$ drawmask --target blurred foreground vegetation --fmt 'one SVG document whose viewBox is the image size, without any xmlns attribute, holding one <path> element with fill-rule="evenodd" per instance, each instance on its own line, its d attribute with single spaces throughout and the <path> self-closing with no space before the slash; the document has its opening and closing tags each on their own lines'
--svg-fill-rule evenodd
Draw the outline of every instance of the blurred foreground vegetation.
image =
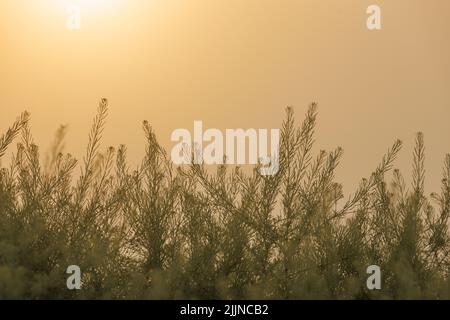
<svg viewBox="0 0 450 320">
<path fill-rule="evenodd" d="M 103 98 L 93 124 L 85 156 L 81 164 L 63 150 L 64 126 L 59 130 L 51 151 L 42 161 L 29 129 L 29 116 L 25 112 L 0 139 L 0 160 L 16 138 L 19 142 L 9 165 L 0 165 L 0 298 L 55 299 L 170 299 L 178 298 L 209 299 L 249 298 L 302 299 L 324 298 L 329 299 L 450 299 L 450 243 L 448 223 L 450 208 L 450 156 L 445 157 L 441 191 L 428 197 L 424 193 L 424 144 L 422 135 L 418 133 L 413 158 L 413 185 L 406 186 L 401 173 L 391 167 L 402 144 L 396 141 L 374 170 L 349 197 L 344 197 L 341 185 L 334 180 L 334 172 L 340 161 L 342 149 L 312 155 L 314 129 L 316 120 L 316 104 L 311 105 L 302 123 L 297 124 L 289 107 L 281 130 L 280 171 L 274 176 L 263 176 L 234 167 L 220 166 L 212 171 L 200 165 L 175 167 L 157 141 L 150 125 L 145 121 L 143 127 L 147 140 L 146 155 L 139 167 L 130 169 L 127 163 L 125 146 L 101 150 L 100 141 L 107 114 L 107 101 Z M 82 290 L 69 291 L 66 286 L 66 267 L 78 264 L 82 271 Z M 366 286 L 366 268 L 373 264 L 381 266 L 382 290 L 369 291 Z"/>
</svg>

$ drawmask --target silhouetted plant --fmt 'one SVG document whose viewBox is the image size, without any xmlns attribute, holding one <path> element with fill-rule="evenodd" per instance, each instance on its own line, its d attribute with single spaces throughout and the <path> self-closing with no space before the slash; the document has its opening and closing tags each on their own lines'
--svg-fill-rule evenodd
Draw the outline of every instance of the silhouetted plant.
<svg viewBox="0 0 450 320">
<path fill-rule="evenodd" d="M 143 124 L 146 141 L 145 157 L 137 168 L 128 167 L 125 147 L 101 149 L 101 139 L 108 109 L 108 100 L 102 99 L 90 133 L 87 148 L 79 174 L 75 173 L 78 163 L 71 155 L 63 153 L 66 127 L 59 127 L 53 146 L 41 165 L 38 147 L 33 142 L 27 113 L 23 113 L 0 139 L 0 161 L 15 138 L 22 134 L 9 166 L 0 168 L 0 298 L 54 299 L 59 298 L 119 299 L 200 298 L 208 299 L 255 298 L 293 299 L 299 298 L 368 299 L 391 299 L 414 298 L 450 299 L 450 236 L 448 228 L 450 209 L 450 154 L 445 158 L 441 192 L 425 196 L 425 147 L 423 135 L 418 133 L 413 158 L 412 186 L 408 189 L 398 169 L 393 170 L 391 181 L 386 178 L 401 147 L 401 141 L 396 141 L 369 177 L 362 180 L 357 189 L 348 199 L 344 199 L 342 186 L 335 181 L 334 173 L 343 153 L 341 148 L 313 155 L 314 133 L 317 116 L 317 104 L 311 105 L 302 124 L 297 127 L 292 108 L 288 108 L 281 130 L 280 171 L 274 176 L 260 176 L 257 166 L 249 172 L 242 168 L 220 165 L 213 169 L 198 163 L 177 167 L 171 163 L 148 122 Z M 366 267 L 373 264 L 381 266 L 383 278 L 382 290 L 369 291 L 366 286 Z M 81 290 L 69 291 L 66 286 L 66 267 L 73 264 L 79 265 L 83 273 Z"/>
</svg>

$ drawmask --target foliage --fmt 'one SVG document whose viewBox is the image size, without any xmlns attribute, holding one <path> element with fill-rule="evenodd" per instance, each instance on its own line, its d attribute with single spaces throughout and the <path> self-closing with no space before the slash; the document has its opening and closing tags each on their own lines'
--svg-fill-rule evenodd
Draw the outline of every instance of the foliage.
<svg viewBox="0 0 450 320">
<path fill-rule="evenodd" d="M 450 211 L 450 154 L 445 159 L 441 193 L 426 197 L 424 193 L 424 138 L 418 133 L 413 160 L 413 183 L 408 189 L 399 170 L 393 170 L 391 181 L 386 178 L 401 147 L 401 141 L 396 141 L 370 176 L 362 181 L 352 196 L 344 200 L 341 184 L 335 182 L 334 173 L 342 155 L 342 149 L 312 155 L 317 111 L 316 103 L 311 105 L 302 124 L 296 125 L 292 109 L 288 108 L 282 128 L 280 152 L 280 170 L 275 176 L 261 176 L 256 168 L 250 173 L 238 167 L 218 166 L 213 171 L 199 164 L 175 167 L 157 141 L 154 131 L 146 121 L 143 126 L 147 141 L 145 158 L 137 168 L 131 169 L 127 163 L 125 146 L 100 152 L 102 132 L 107 114 L 107 100 L 103 98 L 94 121 L 80 174 L 76 174 L 77 160 L 62 151 L 66 127 L 59 128 L 54 146 L 43 164 L 29 129 L 29 116 L 25 112 L 0 139 L 0 159 L 19 134 L 21 139 L 8 167 L 0 167 L 0 298 L 53 299 L 161 299 L 190 298 L 219 299 L 240 298 L 310 299 L 315 298 L 338 299 L 450 299 L 450 237 L 448 227 Z M 66 286 L 66 268 L 74 263 L 82 269 L 82 290 L 69 291 Z M 366 286 L 366 268 L 374 263 L 382 269 L 382 290 L 369 291 Z"/>
</svg>

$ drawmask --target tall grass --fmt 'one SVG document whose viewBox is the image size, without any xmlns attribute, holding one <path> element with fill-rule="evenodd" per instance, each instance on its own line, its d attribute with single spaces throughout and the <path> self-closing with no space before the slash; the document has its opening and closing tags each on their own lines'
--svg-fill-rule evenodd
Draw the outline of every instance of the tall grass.
<svg viewBox="0 0 450 320">
<path fill-rule="evenodd" d="M 410 298 L 450 299 L 450 242 L 448 224 L 450 209 L 450 155 L 445 158 L 441 192 L 427 197 L 424 193 L 424 138 L 418 133 L 413 158 L 413 184 L 407 187 L 399 170 L 393 170 L 392 178 L 387 182 L 387 173 L 393 169 L 393 163 L 401 148 L 401 142 L 396 140 L 378 165 L 350 197 L 344 198 L 341 185 L 334 180 L 334 173 L 342 155 L 342 149 L 312 154 L 317 113 L 316 104 L 311 105 L 302 123 L 297 126 L 292 109 L 288 108 L 282 127 L 280 154 L 280 170 L 275 176 L 261 176 L 256 168 L 250 173 L 236 167 L 218 166 L 213 172 L 198 164 L 174 168 L 163 147 L 158 144 L 154 131 L 147 121 L 142 124 L 147 141 L 145 157 L 137 168 L 130 168 L 127 163 L 126 147 L 101 149 L 101 139 L 108 108 L 107 99 L 102 99 L 89 136 L 86 154 L 80 163 L 62 150 L 65 127 L 59 128 L 54 145 L 43 164 L 29 128 L 29 116 L 24 112 L 0 139 L 0 159 L 16 138 L 20 139 L 9 166 L 0 169 L 0 298 L 54 299 L 59 298 L 119 299 L 202 298 L 206 299 L 257 298 L 403 299 Z M 66 268 L 74 263 L 82 269 L 82 290 L 69 291 L 66 286 Z M 382 290 L 368 291 L 366 268 L 374 263 L 382 269 Z"/>
</svg>

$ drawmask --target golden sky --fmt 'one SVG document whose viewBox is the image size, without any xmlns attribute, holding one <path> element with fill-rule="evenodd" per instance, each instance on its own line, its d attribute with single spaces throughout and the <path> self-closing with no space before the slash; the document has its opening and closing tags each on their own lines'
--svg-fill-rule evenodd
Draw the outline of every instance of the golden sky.
<svg viewBox="0 0 450 320">
<path fill-rule="evenodd" d="M 425 132 L 428 187 L 434 190 L 439 187 L 444 154 L 450 152 L 450 0 L 440 0 L 182 0 L 0 0 L 0 132 L 5 130 L 23 109 L 31 112 L 34 138 L 45 152 L 59 124 L 70 124 L 65 149 L 81 159 L 85 148 L 90 124 L 100 98 L 107 97 L 110 102 L 110 112 L 103 145 L 127 144 L 131 161 L 135 163 L 143 154 L 144 140 L 140 125 L 143 119 L 149 120 L 163 145 L 171 150 L 170 133 L 177 128 L 192 128 L 194 120 L 203 120 L 205 127 L 226 128 L 278 128 L 283 118 L 285 105 L 293 105 L 300 121 L 309 103 L 316 100 L 319 104 L 319 124 L 317 130 L 317 147 L 327 149 L 343 146 L 345 153 L 337 178 L 349 193 L 362 176 L 368 176 L 388 147 L 398 138 L 406 143 L 397 164 L 409 176 L 414 135 L 419 130 Z M 382 12 L 382 31 L 369 31 L 366 27 L 366 8 L 372 4 L 380 5 Z M 81 30 L 68 31 L 66 5 L 78 2 L 81 7 Z"/>
</svg>

